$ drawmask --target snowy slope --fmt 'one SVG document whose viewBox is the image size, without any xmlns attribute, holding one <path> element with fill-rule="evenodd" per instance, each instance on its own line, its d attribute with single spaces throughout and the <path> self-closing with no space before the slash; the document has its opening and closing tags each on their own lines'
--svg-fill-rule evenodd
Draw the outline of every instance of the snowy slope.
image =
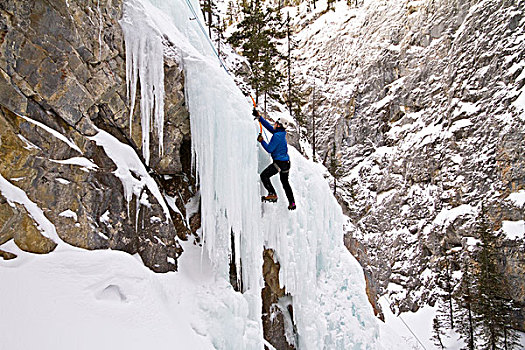
<svg viewBox="0 0 525 350">
<path fill-rule="evenodd" d="M 33 255 L 18 250 L 14 244 L 8 244 L 3 247 L 20 255 L 17 259 L 1 263 L 0 272 L 2 283 L 0 290 L 0 308 L 3 316 L 1 349 L 88 349 L 103 348 L 136 349 L 152 348 L 159 349 L 214 349 L 213 343 L 204 335 L 212 332 L 205 327 L 211 313 L 222 308 L 222 321 L 235 322 L 235 314 L 227 306 L 235 304 L 230 300 L 219 301 L 220 296 L 234 298 L 227 285 L 218 283 L 206 272 L 209 268 L 204 260 L 202 270 L 192 269 L 193 264 L 184 264 L 179 273 L 155 274 L 145 267 L 139 257 L 112 250 L 89 251 L 62 245 L 50 255 Z M 188 246 L 184 260 L 198 253 Z M 209 315 L 200 310 L 209 310 Z M 226 334 L 227 328 L 220 331 Z M 206 329 L 204 334 L 198 333 Z"/>
</svg>

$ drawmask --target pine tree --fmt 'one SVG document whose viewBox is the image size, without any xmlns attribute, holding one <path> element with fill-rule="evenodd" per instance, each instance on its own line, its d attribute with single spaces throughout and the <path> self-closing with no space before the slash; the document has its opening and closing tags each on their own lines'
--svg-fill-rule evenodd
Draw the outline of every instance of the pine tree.
<svg viewBox="0 0 525 350">
<path fill-rule="evenodd" d="M 436 281 L 441 291 L 437 299 L 438 309 L 434 321 L 434 327 L 439 326 L 439 329 L 434 329 L 434 335 L 441 343 L 442 336 L 447 333 L 443 330 L 451 330 L 455 328 L 455 312 L 457 308 L 455 304 L 454 293 L 455 288 L 458 283 L 452 276 L 452 267 L 454 263 L 455 257 L 454 251 L 450 250 L 440 260 L 437 265 L 438 269 Z"/>
<path fill-rule="evenodd" d="M 216 4 L 211 0 L 202 0 L 201 3 L 201 8 L 204 15 L 205 20 L 208 26 L 210 39 L 212 35 L 213 19 L 214 12 L 216 9 Z"/>
<path fill-rule="evenodd" d="M 479 223 L 478 234 L 481 241 L 480 249 L 477 255 L 478 269 L 475 275 L 477 281 L 476 300 L 474 304 L 474 312 L 479 315 L 479 320 L 481 332 L 481 348 L 493 350 L 500 349 L 511 349 L 516 345 L 517 337 L 517 333 L 514 329 L 510 328 L 510 317 L 512 310 L 512 302 L 508 296 L 507 292 L 504 288 L 504 278 L 499 268 L 498 263 L 500 256 L 498 244 L 498 238 L 489 226 L 487 216 L 483 207 Z"/>
<path fill-rule="evenodd" d="M 282 37 L 282 31 L 279 30 L 279 17 L 275 10 L 269 8 L 263 9 L 259 0 L 248 3 L 244 1 L 243 6 L 243 10 L 244 18 L 238 25 L 237 29 L 227 41 L 235 47 L 241 47 L 243 56 L 247 57 L 251 72 L 249 78 L 250 84 L 255 91 L 257 103 L 260 94 L 266 95 L 271 94 L 280 86 L 282 75 L 276 68 L 277 61 L 281 56 L 277 50 L 276 39 Z"/>
<path fill-rule="evenodd" d="M 441 349 L 445 349 L 444 345 L 442 341 L 442 337 L 444 336 L 443 328 L 439 320 L 436 316 L 433 320 L 433 334 L 431 340 L 433 340 L 435 345 L 441 348 Z"/>
<path fill-rule="evenodd" d="M 288 15 L 285 24 L 286 28 L 287 48 L 287 53 L 285 58 L 286 62 L 287 78 L 287 92 L 285 93 L 286 101 L 290 115 L 294 117 L 298 122 L 300 126 L 305 126 L 306 121 L 302 112 L 302 108 L 306 102 L 304 97 L 300 90 L 298 85 L 295 81 L 293 73 L 293 64 L 295 60 L 293 53 L 294 49 L 298 46 L 292 35 L 292 31 L 290 23 L 290 16 Z"/>
<path fill-rule="evenodd" d="M 477 318 L 473 312 L 474 292 L 477 288 L 476 282 L 472 273 L 472 271 L 469 267 L 472 262 L 467 250 L 461 259 L 462 273 L 461 281 L 458 289 L 455 294 L 455 298 L 459 306 L 455 324 L 455 330 L 465 342 L 468 346 L 464 349 L 471 350 L 475 350 L 475 342 L 474 338 L 476 333 L 477 325 Z"/>
<path fill-rule="evenodd" d="M 336 146 L 335 141 L 332 145 L 332 150 L 330 156 L 329 172 L 334 178 L 334 187 L 333 192 L 334 196 L 336 195 L 337 187 L 337 180 L 339 179 L 340 175 L 340 163 L 337 157 L 336 148 Z"/>
<path fill-rule="evenodd" d="M 231 0 L 228 2 L 226 14 L 227 24 L 228 26 L 233 24 L 233 23 L 237 16 L 236 15 L 235 6 L 233 1 Z"/>
</svg>

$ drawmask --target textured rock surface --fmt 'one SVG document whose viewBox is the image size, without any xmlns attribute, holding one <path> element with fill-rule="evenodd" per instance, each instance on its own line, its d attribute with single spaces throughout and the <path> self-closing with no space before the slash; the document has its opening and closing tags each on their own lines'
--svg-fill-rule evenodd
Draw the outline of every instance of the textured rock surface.
<svg viewBox="0 0 525 350">
<path fill-rule="evenodd" d="M 262 317 L 264 337 L 275 349 L 284 350 L 288 350 L 295 349 L 296 339 L 296 334 L 293 323 L 293 304 L 290 296 L 286 295 L 285 288 L 280 288 L 279 276 L 280 264 L 274 260 L 274 252 L 269 249 L 265 249 L 263 255 L 264 260 L 263 267 L 263 275 L 265 284 L 262 290 Z"/>
<path fill-rule="evenodd" d="M 158 272 L 176 270 L 176 260 L 182 251 L 176 237 L 186 238 L 190 231 L 184 217 L 170 209 L 171 219 L 166 218 L 162 205 L 147 186 L 138 187 L 141 193 L 134 193 L 128 203 L 122 181 L 114 174 L 117 164 L 90 138 L 101 129 L 107 131 L 122 143 L 132 147 L 137 157 L 141 157 L 141 132 L 139 111 L 131 117 L 126 88 L 125 54 L 123 36 L 118 20 L 122 17 L 122 2 L 118 0 L 68 1 L 25 0 L 0 2 L 0 173 L 7 180 L 24 191 L 54 225 L 61 239 L 70 244 L 87 249 L 111 248 L 139 254 L 147 266 Z M 185 205 L 196 191 L 191 172 L 190 126 L 188 113 L 184 105 L 183 76 L 175 60 L 165 58 L 165 150 L 162 156 L 157 153 L 158 145 L 152 144 L 149 172 L 163 192 L 173 198 L 182 215 L 186 215 Z M 12 238 L 22 250 L 44 253 L 54 250 L 54 243 L 42 236 L 23 206 L 12 207 L 0 195 L 0 244 Z M 139 181 L 145 181 L 145 174 L 131 173 Z M 34 121 L 51 128 L 51 133 Z M 85 166 L 76 165 L 79 159 Z"/>
<path fill-rule="evenodd" d="M 507 199 L 509 195 L 525 188 L 525 118 L 516 101 L 524 93 L 525 41 L 525 1 L 469 1 L 440 0 L 436 1 L 365 2 L 360 8 L 349 10 L 348 16 L 324 16 L 317 20 L 330 29 L 314 32 L 307 28 L 299 35 L 303 44 L 301 61 L 304 65 L 306 89 L 315 78 L 320 97 L 316 100 L 318 114 L 323 115 L 323 125 L 318 136 L 321 160 L 331 149 L 334 141 L 342 164 L 341 187 L 337 195 L 353 225 L 349 225 L 348 243 L 358 239 L 365 249 L 354 249 L 368 275 L 374 279 L 380 293 L 390 293 L 397 310 L 414 310 L 434 300 L 434 264 L 447 249 L 465 246 L 473 232 L 477 214 L 483 202 L 495 228 L 499 229 L 503 220 L 517 221 L 525 219 L 525 210 Z M 507 241 L 510 246 L 501 268 L 506 274 L 513 299 L 521 305 L 521 328 L 525 328 L 523 317 L 525 303 L 523 263 L 525 249 L 523 240 Z M 316 50 L 315 60 L 309 59 Z"/>
</svg>

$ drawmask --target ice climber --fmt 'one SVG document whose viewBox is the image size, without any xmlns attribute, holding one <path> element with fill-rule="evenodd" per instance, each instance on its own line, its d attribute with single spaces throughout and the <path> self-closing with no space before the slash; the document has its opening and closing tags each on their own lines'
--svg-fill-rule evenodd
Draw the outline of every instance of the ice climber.
<svg viewBox="0 0 525 350">
<path fill-rule="evenodd" d="M 257 139 L 265 150 L 271 155 L 273 162 L 260 174 L 261 180 L 264 186 L 268 191 L 268 195 L 262 197 L 262 201 L 276 202 L 278 198 L 275 190 L 271 182 L 270 178 L 280 172 L 280 180 L 289 202 L 288 209 L 295 210 L 296 206 L 292 190 L 288 181 L 290 166 L 291 166 L 288 152 L 285 127 L 289 126 L 289 122 L 283 118 L 277 119 L 273 126 L 261 116 L 254 107 L 253 112 L 254 117 L 273 135 L 269 143 L 266 143 L 262 135 L 260 133 Z"/>
</svg>

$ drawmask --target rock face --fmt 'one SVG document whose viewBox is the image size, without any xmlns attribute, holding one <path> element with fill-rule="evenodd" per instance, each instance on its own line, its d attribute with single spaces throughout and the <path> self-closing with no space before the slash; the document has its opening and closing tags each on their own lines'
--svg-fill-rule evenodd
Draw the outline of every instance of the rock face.
<svg viewBox="0 0 525 350">
<path fill-rule="evenodd" d="M 466 249 L 474 234 L 477 217 L 483 204 L 495 230 L 500 230 L 504 221 L 518 222 L 525 219 L 524 207 L 508 196 L 525 190 L 525 120 L 523 107 L 525 76 L 525 1 L 469 1 L 439 0 L 410 2 L 366 2 L 361 7 L 348 10 L 348 16 L 321 17 L 326 30 L 314 32 L 306 28 L 301 32 L 305 86 L 311 88 L 315 79 L 318 96 L 316 103 L 318 115 L 323 115 L 323 125 L 318 135 L 320 159 L 325 159 L 335 143 L 341 166 L 338 197 L 352 223 L 349 227 L 347 244 L 355 253 L 380 294 L 389 293 L 397 311 L 414 311 L 435 299 L 435 273 L 440 270 L 436 262 L 452 248 Z M 521 307 L 521 315 L 515 317 L 519 328 L 524 329 L 525 302 L 523 265 L 525 240 L 509 238 L 502 243 L 506 246 L 500 269 L 506 274 L 512 299 Z M 315 60 L 308 59 L 317 50 Z"/>
<path fill-rule="evenodd" d="M 263 255 L 264 260 L 263 267 L 263 275 L 265 283 L 264 287 L 261 292 L 263 309 L 262 314 L 264 337 L 275 349 L 284 350 L 289 350 L 296 349 L 296 334 L 295 327 L 293 323 L 293 308 L 292 297 L 286 294 L 285 288 L 280 288 L 279 276 L 280 264 L 274 260 L 274 252 L 269 249 L 265 249 Z"/>
<path fill-rule="evenodd" d="M 176 259 L 182 252 L 178 239 L 187 237 L 190 232 L 184 205 L 197 193 L 191 171 L 191 146 L 189 115 L 184 102 L 183 76 L 177 62 L 167 56 L 165 60 L 165 96 L 164 153 L 159 156 L 157 144 L 152 142 L 150 168 L 141 163 L 141 132 L 139 112 L 130 117 L 130 108 L 126 88 L 125 50 L 122 31 L 118 21 L 122 16 L 122 2 L 118 0 L 83 1 L 69 0 L 59 1 L 26 0 L 0 2 L 0 160 L 0 175 L 13 185 L 24 191 L 54 225 L 60 238 L 71 245 L 88 249 L 111 248 L 139 254 L 147 266 L 156 271 L 162 272 L 177 269 Z M 17 204 L 0 195 L 0 245 L 11 239 L 23 250 L 39 253 L 51 252 L 57 244 L 42 235 L 31 214 L 23 205 Z M 164 195 L 172 197 L 174 205 L 167 207 Z M 4 258 L 14 256 L 0 251 Z M 134 111 L 140 111 L 137 100 Z"/>
</svg>

